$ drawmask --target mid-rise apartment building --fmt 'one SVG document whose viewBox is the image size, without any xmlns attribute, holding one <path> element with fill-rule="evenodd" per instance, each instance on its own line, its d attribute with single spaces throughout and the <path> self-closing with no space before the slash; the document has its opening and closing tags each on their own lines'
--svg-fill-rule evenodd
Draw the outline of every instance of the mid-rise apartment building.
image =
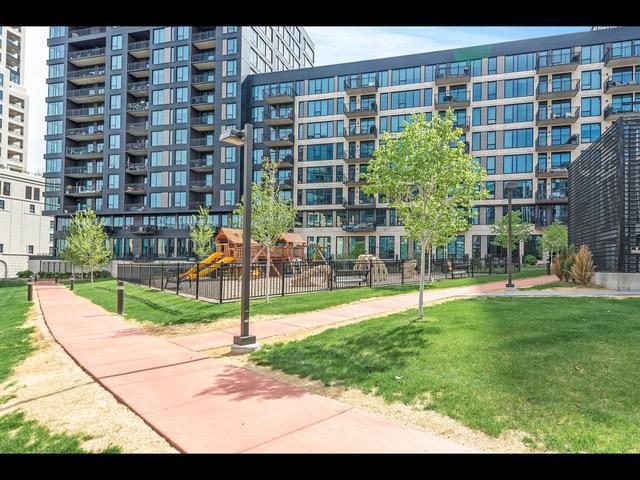
<svg viewBox="0 0 640 480">
<path fill-rule="evenodd" d="M 485 183 L 492 198 L 477 202 L 471 226 L 438 255 L 469 255 L 502 254 L 492 243 L 490 225 L 501 219 L 507 208 L 505 181 L 515 181 L 513 207 L 521 211 L 524 220 L 536 226 L 531 242 L 523 246 L 523 253 L 535 254 L 543 229 L 555 220 L 567 221 L 567 166 L 616 119 L 640 111 L 640 28 L 636 27 L 615 28 L 405 56 L 255 75 L 247 77 L 247 120 L 255 124 L 254 176 L 258 179 L 262 156 L 266 155 L 281 162 L 280 180 L 300 211 L 301 226 L 295 230 L 310 243 L 323 245 L 334 258 L 353 252 L 359 242 L 367 251 L 383 258 L 407 258 L 419 252 L 419 247 L 408 240 L 392 209 L 376 196 L 366 196 L 361 190 L 361 173 L 365 171 L 383 132 L 399 133 L 412 113 L 421 112 L 428 118 L 452 108 L 470 151 L 487 172 Z"/>
<path fill-rule="evenodd" d="M 248 75 L 313 66 L 314 57 L 313 44 L 304 30 L 298 27 L 174 26 L 166 27 L 94 27 L 51 27 L 49 36 L 47 117 L 45 168 L 45 207 L 48 214 L 55 215 L 55 248 L 60 250 L 72 214 L 87 207 L 95 210 L 110 233 L 113 250 L 117 258 L 189 257 L 187 222 L 200 205 L 208 207 L 214 225 L 227 226 L 238 224 L 232 213 L 241 195 L 242 164 L 239 148 L 221 145 L 218 139 L 223 129 L 243 127 L 243 82 Z"/>
</svg>

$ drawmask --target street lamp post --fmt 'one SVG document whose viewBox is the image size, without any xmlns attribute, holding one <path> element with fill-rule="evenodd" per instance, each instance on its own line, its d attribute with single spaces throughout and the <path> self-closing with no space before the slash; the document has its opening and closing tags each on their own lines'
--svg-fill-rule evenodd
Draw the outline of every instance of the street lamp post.
<svg viewBox="0 0 640 480">
<path fill-rule="evenodd" d="M 508 280 L 505 288 L 509 290 L 516 289 L 512 282 L 512 191 L 516 186 L 515 182 L 507 182 L 505 186 L 508 192 L 508 235 L 507 244 Z"/>
<path fill-rule="evenodd" d="M 251 239 L 251 207 L 252 175 L 253 125 L 248 122 L 243 130 L 230 129 L 223 132 L 220 137 L 220 142 L 239 147 L 244 147 L 243 178 L 244 200 L 243 233 L 242 266 L 241 289 L 241 328 L 239 336 L 234 336 L 232 352 L 239 353 L 249 352 L 259 348 L 256 337 L 249 334 L 250 287 Z"/>
</svg>

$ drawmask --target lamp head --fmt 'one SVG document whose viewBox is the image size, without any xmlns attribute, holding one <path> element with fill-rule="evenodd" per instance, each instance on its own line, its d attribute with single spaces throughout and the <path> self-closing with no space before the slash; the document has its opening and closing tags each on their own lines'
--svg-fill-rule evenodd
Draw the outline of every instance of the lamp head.
<svg viewBox="0 0 640 480">
<path fill-rule="evenodd" d="M 505 188 L 508 190 L 512 190 L 516 188 L 517 186 L 516 182 L 510 181 L 505 184 Z"/>
</svg>

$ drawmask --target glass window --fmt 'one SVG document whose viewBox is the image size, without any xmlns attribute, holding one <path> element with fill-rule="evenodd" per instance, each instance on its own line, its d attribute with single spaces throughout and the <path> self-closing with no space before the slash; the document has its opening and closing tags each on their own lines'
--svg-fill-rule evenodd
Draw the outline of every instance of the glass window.
<svg viewBox="0 0 640 480">
<path fill-rule="evenodd" d="M 488 60 L 488 75 L 496 74 L 497 72 L 497 57 L 489 57 Z"/>
<path fill-rule="evenodd" d="M 507 73 L 522 71 L 533 70 L 535 69 L 535 53 L 524 53 L 526 54 L 510 55 L 506 55 L 504 58 L 504 72 Z"/>
<path fill-rule="evenodd" d="M 488 131 L 487 134 L 487 150 L 492 150 L 496 149 L 496 132 L 494 131 Z"/>
<path fill-rule="evenodd" d="M 601 103 L 599 95 L 598 97 L 583 97 L 581 100 L 581 117 L 596 116 L 601 116 Z"/>
<path fill-rule="evenodd" d="M 601 123 L 588 123 L 581 125 L 581 143 L 591 143 L 598 139 L 601 133 Z"/>
<path fill-rule="evenodd" d="M 497 98 L 497 82 L 493 81 L 491 82 L 487 82 L 487 100 L 492 100 Z"/>
<path fill-rule="evenodd" d="M 115 35 L 111 37 L 111 50 L 121 50 L 122 48 L 122 35 Z"/>
<path fill-rule="evenodd" d="M 581 63 L 584 64 L 598 63 L 602 61 L 603 53 L 603 45 L 602 44 L 596 45 L 583 46 L 581 50 Z"/>
<path fill-rule="evenodd" d="M 480 107 L 474 107 L 472 111 L 472 125 L 475 126 L 481 125 L 482 108 Z"/>
<path fill-rule="evenodd" d="M 526 77 L 528 78 L 505 80 L 504 83 L 504 98 L 511 98 L 525 96 L 533 96 L 533 77 Z"/>
<path fill-rule="evenodd" d="M 413 68 L 396 69 L 391 71 L 391 85 L 403 85 L 407 84 L 418 83 L 421 81 L 420 76 L 420 67 L 411 67 Z"/>
<path fill-rule="evenodd" d="M 529 173 L 533 171 L 533 154 L 525 154 L 521 155 L 504 155 L 503 160 L 504 169 L 503 173 L 507 174 L 514 173 Z"/>
<path fill-rule="evenodd" d="M 581 74 L 581 90 L 595 90 L 601 88 L 601 70 L 591 70 L 589 71 L 583 71 Z"/>
<path fill-rule="evenodd" d="M 487 109 L 487 124 L 491 125 L 492 124 L 496 124 L 496 106 L 488 106 Z"/>
<path fill-rule="evenodd" d="M 333 77 L 327 77 L 329 78 L 311 79 L 308 82 L 308 90 L 307 94 L 311 95 L 312 94 L 330 93 L 334 91 L 334 81 Z"/>
<path fill-rule="evenodd" d="M 533 129 L 531 128 L 525 129 L 505 130 L 503 138 L 503 148 L 507 149 L 510 148 L 516 148 L 533 147 Z"/>
<path fill-rule="evenodd" d="M 496 157 L 494 156 L 489 156 L 487 157 L 486 158 L 486 170 L 488 175 L 491 175 L 496 173 L 496 169 L 495 165 L 496 163 Z"/>
<path fill-rule="evenodd" d="M 474 83 L 473 86 L 473 101 L 482 101 L 482 83 Z"/>
<path fill-rule="evenodd" d="M 533 103 L 525 103 L 521 104 L 512 104 L 504 106 L 504 123 L 508 123 L 527 122 L 533 121 Z"/>
<path fill-rule="evenodd" d="M 113 75 L 112 74 L 110 83 L 112 91 L 113 90 L 117 90 L 122 88 L 122 77 L 119 73 L 118 75 Z"/>
</svg>

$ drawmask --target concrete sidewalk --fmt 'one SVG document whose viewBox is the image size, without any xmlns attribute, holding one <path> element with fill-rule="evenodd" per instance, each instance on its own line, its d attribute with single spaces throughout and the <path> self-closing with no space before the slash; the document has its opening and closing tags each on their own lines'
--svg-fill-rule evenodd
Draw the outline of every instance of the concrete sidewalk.
<svg viewBox="0 0 640 480">
<path fill-rule="evenodd" d="M 406 427 L 381 417 L 331 399 L 313 394 L 231 364 L 223 359 L 214 359 L 162 338 L 151 336 L 131 327 L 120 318 L 59 285 L 37 282 L 36 286 L 44 318 L 54 337 L 79 365 L 121 401 L 128 406 L 178 449 L 184 452 L 312 452 L 316 453 L 383 452 L 471 452 L 475 450 L 430 433 Z M 295 329 L 336 318 L 325 314 L 301 315 Z M 371 314 L 389 306 L 400 308 L 407 300 L 389 298 L 384 304 L 367 306 L 365 310 Z M 341 318 L 346 318 L 354 311 L 344 308 Z M 359 305 L 356 309 L 361 314 L 365 307 Z"/>
<path fill-rule="evenodd" d="M 396 313 L 410 308 L 417 307 L 418 299 L 418 292 L 364 300 L 355 303 L 333 307 L 319 311 L 285 316 L 281 317 L 277 320 L 270 320 L 253 323 L 250 328 L 251 334 L 256 336 L 258 340 L 296 331 L 307 328 L 337 324 L 350 320 L 359 320 Z M 172 342 L 197 352 L 228 346 L 233 343 L 233 336 L 238 334 L 238 328 L 216 329 L 215 324 L 211 324 L 211 332 L 171 338 Z M 425 303 L 464 296 L 504 292 L 505 281 L 500 281 L 462 287 L 443 288 L 425 291 L 424 297 Z M 514 284 L 520 288 L 557 281 L 557 276 L 547 276 L 533 277 L 515 280 Z"/>
</svg>

